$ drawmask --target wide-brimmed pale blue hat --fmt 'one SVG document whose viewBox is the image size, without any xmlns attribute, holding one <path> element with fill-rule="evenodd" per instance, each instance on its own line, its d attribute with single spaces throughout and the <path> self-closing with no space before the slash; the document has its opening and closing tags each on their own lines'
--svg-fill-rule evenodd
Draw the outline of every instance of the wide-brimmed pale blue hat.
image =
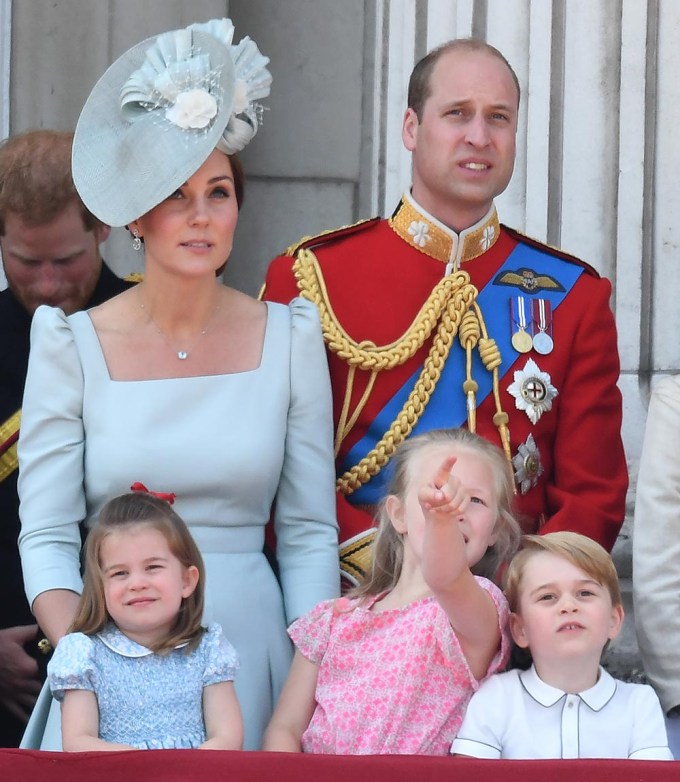
<svg viewBox="0 0 680 782">
<path fill-rule="evenodd" d="M 197 171 L 216 147 L 228 154 L 236 153 L 245 147 L 257 130 L 259 123 L 259 99 L 269 95 L 271 76 L 266 67 L 268 62 L 251 39 L 245 38 L 237 45 L 231 45 L 234 29 L 230 19 L 220 19 L 151 37 L 131 48 L 114 62 L 95 85 L 82 111 L 75 130 L 72 159 L 73 179 L 82 201 L 97 218 L 108 225 L 123 226 L 137 219 L 170 195 Z"/>
</svg>

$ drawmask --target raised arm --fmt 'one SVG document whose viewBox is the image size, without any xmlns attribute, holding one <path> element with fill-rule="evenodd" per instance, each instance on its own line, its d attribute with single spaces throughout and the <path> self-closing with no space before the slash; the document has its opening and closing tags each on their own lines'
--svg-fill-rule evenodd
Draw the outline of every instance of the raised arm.
<svg viewBox="0 0 680 782">
<path fill-rule="evenodd" d="M 489 593 L 483 589 L 470 570 L 461 519 L 470 510 L 471 500 L 470 495 L 458 478 L 450 473 L 457 457 L 447 457 L 442 462 L 435 476 L 419 489 L 418 497 L 425 517 L 425 525 L 421 566 L 424 578 L 448 617 L 475 678 L 480 679 L 486 674 L 490 664 L 500 645 L 500 629 L 497 609 Z"/>
</svg>

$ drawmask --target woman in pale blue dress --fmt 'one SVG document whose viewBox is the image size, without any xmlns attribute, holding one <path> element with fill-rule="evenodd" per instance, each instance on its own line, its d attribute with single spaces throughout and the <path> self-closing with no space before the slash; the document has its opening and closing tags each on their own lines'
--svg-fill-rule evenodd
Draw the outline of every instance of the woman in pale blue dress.
<svg viewBox="0 0 680 782">
<path fill-rule="evenodd" d="M 318 316 L 312 304 L 296 299 L 289 307 L 261 303 L 222 285 L 216 277 L 230 253 L 242 192 L 242 174 L 234 153 L 243 148 L 258 126 L 256 100 L 268 95 L 270 78 L 264 58 L 249 38 L 232 47 L 233 27 L 226 19 L 165 34 L 138 44 L 116 61 L 96 85 L 81 114 L 74 140 L 73 176 L 81 198 L 91 211 L 109 225 L 127 225 L 146 258 L 144 282 L 99 307 L 67 317 L 59 310 L 43 307 L 35 313 L 20 440 L 21 553 L 27 594 L 42 630 L 53 644 L 68 630 L 81 589 L 79 524 L 91 525 L 105 501 L 139 481 L 154 490 L 175 492 L 177 512 L 185 519 L 202 552 L 207 570 L 205 622 L 219 621 L 242 661 L 235 685 L 245 718 L 245 748 L 257 748 L 292 657 L 285 626 L 320 601 L 338 594 L 338 578 L 330 388 Z M 47 699 L 41 698 L 22 746 L 59 747 L 54 714 L 45 728 Z M 264 534 L 273 504 L 278 580 L 263 553 Z"/>
</svg>

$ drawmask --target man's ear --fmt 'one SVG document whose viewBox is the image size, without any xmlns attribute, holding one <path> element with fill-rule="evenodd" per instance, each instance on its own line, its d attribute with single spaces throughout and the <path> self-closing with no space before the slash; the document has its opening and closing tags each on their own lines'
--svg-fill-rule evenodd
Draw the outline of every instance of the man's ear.
<svg viewBox="0 0 680 782">
<path fill-rule="evenodd" d="M 385 510 L 393 526 L 398 533 L 403 534 L 406 532 L 406 525 L 404 520 L 403 503 L 396 495 L 390 495 L 386 498 L 385 505 Z"/>
<path fill-rule="evenodd" d="M 418 118 L 415 112 L 412 108 L 407 108 L 404 116 L 402 128 L 402 140 L 405 147 L 408 151 L 413 152 L 416 146 L 418 129 L 419 123 Z"/>
<path fill-rule="evenodd" d="M 521 648 L 528 648 L 529 644 L 524 628 L 523 622 L 520 614 L 512 612 L 509 616 L 509 626 L 512 637 L 516 644 Z"/>
<path fill-rule="evenodd" d="M 103 243 L 109 236 L 111 231 L 111 227 L 105 224 L 101 224 L 96 226 L 94 230 L 97 244 Z"/>
</svg>

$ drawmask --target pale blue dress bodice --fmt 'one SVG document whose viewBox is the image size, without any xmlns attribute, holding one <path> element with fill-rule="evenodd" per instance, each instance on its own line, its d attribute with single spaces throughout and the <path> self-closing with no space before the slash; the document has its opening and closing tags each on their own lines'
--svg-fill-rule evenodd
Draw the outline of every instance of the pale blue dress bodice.
<svg viewBox="0 0 680 782">
<path fill-rule="evenodd" d="M 62 638 L 48 666 L 48 680 L 54 697 L 61 702 L 67 690 L 88 690 L 96 695 L 99 712 L 99 737 L 108 742 L 127 744 L 139 749 L 174 749 L 197 748 L 207 740 L 202 708 L 203 688 L 223 681 L 233 681 L 238 665 L 237 655 L 217 623 L 212 623 L 203 635 L 198 646 L 189 652 L 182 645 L 164 655 L 157 654 L 128 638 L 111 624 L 94 637 L 75 632 Z"/>
<path fill-rule="evenodd" d="M 285 626 L 319 602 L 339 593 L 330 382 L 317 311 L 311 303 L 297 298 L 289 307 L 267 302 L 268 318 L 260 366 L 252 371 L 223 375 L 141 381 L 112 381 L 90 316 L 84 311 L 67 317 L 59 310 L 41 306 L 34 315 L 19 448 L 22 532 L 19 541 L 27 595 L 31 603 L 40 592 L 58 588 L 81 592 L 79 521 L 91 525 L 103 504 L 139 481 L 152 490 L 176 493 L 175 509 L 187 523 L 205 559 L 207 574 L 204 622 L 218 621 L 242 660 L 235 684 L 244 715 L 246 748 L 257 748 L 288 669 L 292 653 Z M 263 553 L 264 533 L 274 500 L 278 581 Z"/>
</svg>

